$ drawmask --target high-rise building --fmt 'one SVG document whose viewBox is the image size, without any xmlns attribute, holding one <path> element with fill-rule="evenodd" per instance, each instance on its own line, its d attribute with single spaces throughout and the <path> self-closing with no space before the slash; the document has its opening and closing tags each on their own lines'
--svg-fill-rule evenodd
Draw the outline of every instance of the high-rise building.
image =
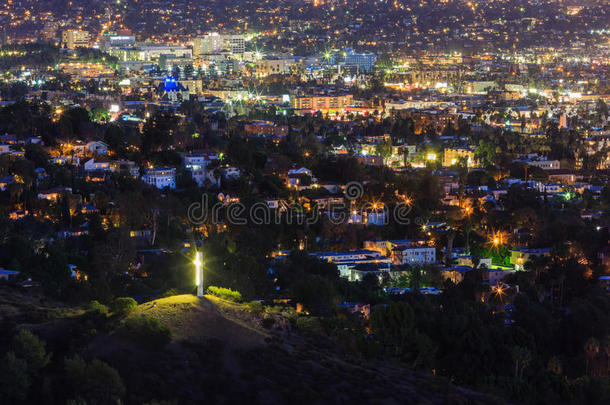
<svg viewBox="0 0 610 405">
<path fill-rule="evenodd" d="M 234 54 L 243 54 L 245 51 L 245 39 L 244 35 L 225 35 L 224 41 L 228 45 L 228 49 Z"/>
<path fill-rule="evenodd" d="M 209 33 L 202 37 L 195 38 L 193 42 L 193 53 L 195 57 L 200 57 L 201 55 L 218 53 L 222 51 L 228 51 L 234 54 L 243 54 L 245 51 L 245 39 L 244 35 L 221 34 L 215 33 Z"/>
<path fill-rule="evenodd" d="M 62 32 L 61 43 L 62 48 L 75 49 L 79 47 L 89 47 L 90 37 L 89 32 L 81 30 L 76 30 L 70 29 Z"/>
<path fill-rule="evenodd" d="M 375 64 L 376 59 L 376 55 L 372 53 L 357 53 L 352 50 L 348 50 L 345 54 L 345 66 L 357 66 L 359 71 L 364 71 L 368 72 L 372 70 Z"/>
<path fill-rule="evenodd" d="M 217 33 L 209 33 L 202 37 L 195 38 L 193 42 L 193 54 L 195 57 L 199 57 L 204 54 L 210 54 L 219 52 L 223 50 L 223 41 L 222 37 Z"/>
</svg>

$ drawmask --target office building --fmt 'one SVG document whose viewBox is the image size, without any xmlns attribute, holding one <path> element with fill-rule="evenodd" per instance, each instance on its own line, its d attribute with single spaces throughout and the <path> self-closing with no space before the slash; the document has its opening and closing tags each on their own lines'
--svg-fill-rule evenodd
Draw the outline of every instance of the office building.
<svg viewBox="0 0 610 405">
<path fill-rule="evenodd" d="M 245 51 L 245 39 L 244 35 L 223 34 L 213 33 L 209 33 L 202 37 L 195 38 L 193 42 L 193 53 L 195 57 L 201 57 L 202 55 L 219 53 L 223 51 L 228 51 L 232 54 L 243 54 Z"/>
<path fill-rule="evenodd" d="M 61 47 L 69 49 L 75 49 L 79 47 L 89 47 L 90 37 L 89 32 L 80 30 L 74 30 L 70 29 L 62 32 L 61 43 Z"/>
<path fill-rule="evenodd" d="M 372 53 L 357 53 L 352 50 L 348 50 L 345 54 L 345 66 L 356 66 L 359 71 L 370 72 L 375 65 L 376 55 Z"/>
</svg>

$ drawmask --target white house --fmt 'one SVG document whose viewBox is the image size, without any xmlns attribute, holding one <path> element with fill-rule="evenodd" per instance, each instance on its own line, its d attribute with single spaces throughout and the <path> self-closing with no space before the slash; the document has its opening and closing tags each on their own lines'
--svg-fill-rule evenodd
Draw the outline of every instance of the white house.
<svg viewBox="0 0 610 405">
<path fill-rule="evenodd" d="M 346 251 L 337 251 L 310 253 L 310 255 L 322 260 L 326 260 L 335 264 L 339 271 L 340 276 L 346 278 L 351 281 L 358 281 L 362 280 L 365 274 L 368 273 L 379 275 L 383 272 L 390 272 L 392 262 L 390 258 L 384 256 L 378 251 L 363 249 L 364 250 Z"/>
<path fill-rule="evenodd" d="M 228 167 L 223 167 L 221 170 L 222 175 L 228 179 L 234 179 L 238 178 L 241 174 L 239 168 L 232 166 L 226 166 Z"/>
<path fill-rule="evenodd" d="M 488 282 L 490 286 L 496 285 L 502 281 L 505 277 L 507 275 L 515 271 L 511 268 L 504 267 L 498 266 L 494 266 L 493 268 L 489 268 L 485 270 L 484 277 L 484 281 Z"/>
<path fill-rule="evenodd" d="M 517 162 L 526 164 L 530 166 L 534 166 L 540 168 L 544 170 L 555 170 L 560 169 L 560 162 L 557 160 L 549 160 L 545 157 L 538 156 L 537 154 L 529 154 L 514 161 Z"/>
<path fill-rule="evenodd" d="M 214 154 L 204 153 L 193 153 L 191 154 L 183 154 L 182 157 L 184 166 L 186 170 L 197 170 L 202 168 L 206 168 L 211 162 L 218 160 L 218 155 Z"/>
<path fill-rule="evenodd" d="M 392 256 L 395 264 L 417 264 L 436 263 L 436 250 L 434 247 L 422 246 L 397 246 L 392 251 Z"/>
<path fill-rule="evenodd" d="M 204 185 L 205 181 L 209 180 L 212 185 L 216 184 L 217 182 L 212 170 L 207 170 L 207 168 L 210 164 L 218 159 L 218 155 L 206 153 L 196 153 L 192 154 L 182 154 L 184 168 L 190 172 L 193 179 L 200 187 Z"/>
<path fill-rule="evenodd" d="M 127 160 L 119 160 L 111 162 L 110 168 L 113 172 L 117 172 L 121 174 L 135 178 L 139 177 L 139 168 L 135 162 Z"/>
<path fill-rule="evenodd" d="M 197 183 L 199 187 L 203 187 L 208 179 L 211 185 L 217 185 L 217 180 L 214 175 L 212 170 L 207 170 L 204 168 L 197 168 L 199 169 L 194 169 L 190 171 L 193 180 Z"/>
<path fill-rule="evenodd" d="M 302 167 L 298 169 L 292 169 L 288 171 L 288 176 L 295 175 L 302 175 L 306 176 L 311 177 L 313 176 L 311 170 L 304 167 Z"/>
<path fill-rule="evenodd" d="M 106 160 L 97 160 L 96 162 L 95 158 L 90 159 L 84 163 L 84 169 L 86 172 L 97 171 L 110 171 L 110 161 Z"/>
<path fill-rule="evenodd" d="M 340 251 L 320 252 L 311 253 L 311 255 L 323 260 L 326 260 L 332 262 L 361 260 L 375 258 L 379 259 L 383 256 L 379 252 L 371 250 L 363 249 L 365 250 L 344 251 Z"/>
<path fill-rule="evenodd" d="M 311 185 L 317 183 L 317 179 L 313 176 L 312 171 L 306 168 L 302 167 L 298 169 L 293 169 L 289 170 L 287 174 L 286 183 L 287 187 L 291 188 L 304 189 L 311 187 Z"/>
<path fill-rule="evenodd" d="M 105 143 L 101 141 L 89 141 L 85 146 L 87 150 L 91 153 L 95 155 L 106 155 L 108 152 L 108 145 Z"/>
<path fill-rule="evenodd" d="M 165 187 L 169 187 L 171 189 L 175 189 L 176 185 L 175 180 L 175 168 L 154 168 L 146 169 L 142 179 L 145 183 L 156 187 L 160 189 L 164 189 Z"/>
</svg>

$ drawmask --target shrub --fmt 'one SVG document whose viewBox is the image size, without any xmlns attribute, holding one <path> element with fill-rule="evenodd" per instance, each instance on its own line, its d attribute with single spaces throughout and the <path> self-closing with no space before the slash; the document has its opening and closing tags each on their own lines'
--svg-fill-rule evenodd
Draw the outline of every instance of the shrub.
<svg viewBox="0 0 610 405">
<path fill-rule="evenodd" d="M 120 399 L 125 395 L 125 388 L 118 372 L 106 363 L 95 358 L 87 367 L 85 390 L 90 404 L 100 404 L 121 403 Z"/>
<path fill-rule="evenodd" d="M 127 297 L 119 297 L 114 300 L 111 307 L 113 313 L 120 316 L 124 316 L 128 315 L 137 309 L 138 304 L 133 298 Z"/>
<path fill-rule="evenodd" d="M 295 322 L 297 329 L 304 332 L 314 334 L 322 334 L 324 330 L 319 318 L 316 317 L 301 316 L 297 317 Z"/>
<path fill-rule="evenodd" d="M 25 360 L 27 365 L 28 371 L 31 376 L 36 376 L 42 369 L 48 365 L 51 355 L 46 353 L 45 342 L 29 331 L 22 328 L 13 338 L 11 346 L 14 353 L 17 357 Z"/>
<path fill-rule="evenodd" d="M 242 299 L 241 293 L 239 291 L 235 291 L 227 288 L 212 286 L 208 286 L 207 293 L 224 299 L 229 301 L 236 302 L 240 302 Z"/>
<path fill-rule="evenodd" d="M 31 385 L 30 379 L 28 375 L 28 367 L 26 361 L 16 357 L 13 352 L 8 352 L 0 361 L 0 403 L 12 403 L 24 400 Z"/>
<path fill-rule="evenodd" d="M 121 399 L 125 393 L 125 388 L 120 376 L 116 370 L 108 364 L 96 359 L 88 363 L 79 355 L 75 355 L 71 358 L 66 358 L 64 364 L 64 377 L 69 386 L 68 394 L 76 396 L 78 399 L 70 401 L 67 403 L 79 404 L 83 403 L 94 404 L 113 404 L 121 403 Z"/>
<path fill-rule="evenodd" d="M 323 277 L 315 275 L 305 275 L 294 283 L 292 290 L 294 299 L 305 307 L 312 315 L 321 316 L 329 316 L 333 313 L 339 297 L 331 281 Z"/>
<path fill-rule="evenodd" d="M 180 291 L 174 288 L 170 288 L 172 289 L 169 289 L 162 294 L 161 294 L 160 298 L 165 298 L 177 295 L 181 294 L 180 293 Z"/>
<path fill-rule="evenodd" d="M 248 310 L 253 313 L 259 314 L 263 312 L 264 311 L 264 307 L 262 303 L 258 301 L 252 301 L 248 303 Z"/>
<path fill-rule="evenodd" d="M 281 305 L 275 305 L 271 306 L 268 306 L 264 307 L 264 309 L 265 313 L 275 315 L 289 316 L 293 314 L 294 314 L 295 310 L 293 307 Z"/>
<path fill-rule="evenodd" d="M 90 302 L 89 303 L 86 308 L 86 312 L 97 313 L 107 315 L 109 311 L 108 307 L 105 305 L 96 300 Z"/>
<path fill-rule="evenodd" d="M 85 318 L 95 321 L 99 321 L 104 320 L 107 318 L 109 310 L 107 306 L 102 304 L 95 300 L 89 303 L 86 308 L 84 315 Z"/>
<path fill-rule="evenodd" d="M 140 342 L 153 347 L 161 347 L 167 344 L 171 341 L 172 335 L 171 331 L 167 326 L 162 324 L 158 319 L 145 316 L 139 316 L 127 319 L 123 325 L 119 330 L 120 334 L 125 337 L 136 342 Z"/>
</svg>

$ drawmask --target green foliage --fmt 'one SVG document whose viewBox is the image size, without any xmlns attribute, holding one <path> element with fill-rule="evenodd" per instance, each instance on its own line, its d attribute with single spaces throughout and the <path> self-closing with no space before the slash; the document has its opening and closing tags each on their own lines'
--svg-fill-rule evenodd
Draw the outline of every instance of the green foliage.
<svg viewBox="0 0 610 405">
<path fill-rule="evenodd" d="M 162 324 L 158 319 L 145 316 L 137 316 L 126 320 L 119 330 L 119 333 L 123 336 L 135 342 L 154 347 L 162 347 L 168 344 L 172 338 L 171 330 L 167 326 Z"/>
<path fill-rule="evenodd" d="M 36 376 L 42 369 L 48 365 L 52 354 L 47 354 L 45 347 L 45 343 L 30 331 L 23 329 L 21 329 L 13 338 L 11 345 L 12 352 L 19 358 L 24 359 L 27 365 L 28 373 L 32 376 Z"/>
<path fill-rule="evenodd" d="M 294 308 L 295 307 L 288 306 L 278 305 L 275 305 L 271 306 L 265 306 L 263 311 L 267 314 L 279 315 L 288 316 L 292 315 L 296 312 Z"/>
<path fill-rule="evenodd" d="M 518 346 L 514 346 L 511 352 L 513 359 L 515 363 L 515 378 L 522 379 L 524 370 L 530 363 L 532 359 L 531 353 L 526 347 Z"/>
<path fill-rule="evenodd" d="M 310 316 L 298 316 L 295 321 L 296 327 L 301 331 L 306 333 L 315 334 L 322 334 L 324 331 L 323 326 L 319 318 Z"/>
<path fill-rule="evenodd" d="M 162 293 L 164 294 L 161 294 L 160 298 L 165 298 L 180 294 L 180 291 L 174 288 L 172 288 Z"/>
<path fill-rule="evenodd" d="M 308 274 L 303 276 L 300 280 L 297 280 L 292 289 L 294 299 L 305 307 L 312 315 L 321 316 L 328 316 L 333 313 L 335 307 L 339 301 L 339 296 L 332 283 L 332 282 L 322 276 Z"/>
<path fill-rule="evenodd" d="M 317 166 L 313 169 L 318 178 L 325 181 L 335 181 L 345 183 L 351 181 L 359 181 L 363 178 L 365 171 L 364 166 L 355 158 L 350 157 L 348 158 L 342 158 L 338 159 L 332 158 L 320 161 Z"/>
<path fill-rule="evenodd" d="M 279 266 L 275 269 L 278 275 L 278 280 L 281 285 L 292 286 L 301 280 L 304 275 L 314 275 L 322 277 L 328 280 L 335 281 L 339 279 L 339 272 L 336 265 L 325 260 L 320 260 L 310 255 L 303 251 L 292 251 L 283 264 Z"/>
<path fill-rule="evenodd" d="M 96 300 L 89 302 L 85 310 L 84 318 L 96 322 L 105 320 L 108 316 L 109 310 L 107 306 L 102 304 Z"/>
<path fill-rule="evenodd" d="M 213 286 L 209 286 L 206 291 L 206 293 L 212 295 L 234 302 L 242 302 L 242 296 L 240 292 L 236 291 L 226 288 Z"/>
<path fill-rule="evenodd" d="M 0 109 L 0 133 L 16 134 L 18 138 L 24 139 L 34 133 L 40 134 L 46 144 L 54 144 L 55 141 L 53 124 L 50 118 L 50 107 L 46 104 L 42 102 L 32 102 L 18 101 L 18 102 Z"/>
<path fill-rule="evenodd" d="M 15 45 L 7 45 L 0 48 L 0 69 L 9 69 L 17 66 L 21 66 L 25 65 L 30 66 L 43 66 L 54 65 L 59 59 L 59 49 L 58 47 L 46 44 L 17 44 Z"/>
<path fill-rule="evenodd" d="M 119 297 L 114 300 L 111 306 L 112 312 L 117 315 L 121 316 L 125 316 L 130 314 L 137 309 L 138 304 L 133 298 L 129 297 Z"/>
<path fill-rule="evenodd" d="M 70 383 L 70 387 L 76 388 L 81 387 L 85 385 L 87 363 L 80 355 L 75 355 L 71 358 L 66 358 L 64 361 L 64 371 Z"/>
<path fill-rule="evenodd" d="M 28 88 L 27 84 L 20 82 L 14 83 L 0 83 L 0 97 L 5 100 L 18 100 L 23 98 L 28 92 Z"/>
<path fill-rule="evenodd" d="M 88 397 L 91 404 L 102 404 L 117 403 L 124 394 L 125 389 L 118 372 L 107 364 L 95 358 L 88 366 L 86 376 L 85 385 Z"/>
<path fill-rule="evenodd" d="M 248 310 L 253 313 L 259 314 L 265 311 L 263 310 L 265 309 L 262 303 L 258 301 L 252 301 L 247 304 L 248 306 Z"/>
<path fill-rule="evenodd" d="M 371 320 L 372 329 L 376 335 L 384 345 L 392 346 L 396 354 L 400 354 L 407 349 L 406 345 L 408 340 L 414 329 L 414 313 L 412 307 L 406 303 L 394 303 L 386 307 L 382 307 L 376 310 L 372 313 Z"/>
<path fill-rule="evenodd" d="M 42 146 L 38 144 L 31 143 L 26 145 L 25 150 L 25 158 L 33 162 L 38 167 L 47 167 L 49 160 L 50 156 L 49 155 Z"/>
<path fill-rule="evenodd" d="M 434 343 L 429 337 L 417 330 L 415 322 L 415 315 L 412 307 L 409 304 L 402 302 L 391 304 L 373 311 L 371 318 L 371 325 L 376 338 L 385 349 L 386 353 L 390 354 L 409 362 L 415 367 L 424 365 L 428 366 L 432 364 L 436 349 Z"/>
<path fill-rule="evenodd" d="M 435 265 L 425 264 L 423 265 L 414 265 L 409 267 L 409 287 L 416 290 L 423 287 L 442 287 L 442 278 L 440 268 Z"/>
<path fill-rule="evenodd" d="M 385 159 L 389 158 L 392 154 L 392 142 L 390 138 L 389 140 L 381 142 L 380 143 L 376 145 L 375 150 L 376 155 L 383 157 Z"/>
<path fill-rule="evenodd" d="M 96 359 L 87 364 L 86 361 L 76 354 L 74 357 L 65 359 L 64 366 L 64 373 L 67 384 L 72 390 L 71 394 L 78 398 L 85 399 L 87 404 L 119 404 L 125 393 L 125 388 L 120 376 L 116 370 L 106 363 Z"/>
<path fill-rule="evenodd" d="M 143 129 L 142 140 L 142 151 L 146 155 L 172 145 L 173 141 L 172 132 L 174 131 L 177 124 L 177 117 L 171 114 L 160 112 L 156 112 L 146 123 Z"/>
<path fill-rule="evenodd" d="M 0 362 L 0 402 L 9 404 L 18 401 L 24 400 L 30 387 L 31 382 L 28 373 L 28 366 L 25 360 L 19 358 L 12 352 L 8 352 Z"/>
</svg>

